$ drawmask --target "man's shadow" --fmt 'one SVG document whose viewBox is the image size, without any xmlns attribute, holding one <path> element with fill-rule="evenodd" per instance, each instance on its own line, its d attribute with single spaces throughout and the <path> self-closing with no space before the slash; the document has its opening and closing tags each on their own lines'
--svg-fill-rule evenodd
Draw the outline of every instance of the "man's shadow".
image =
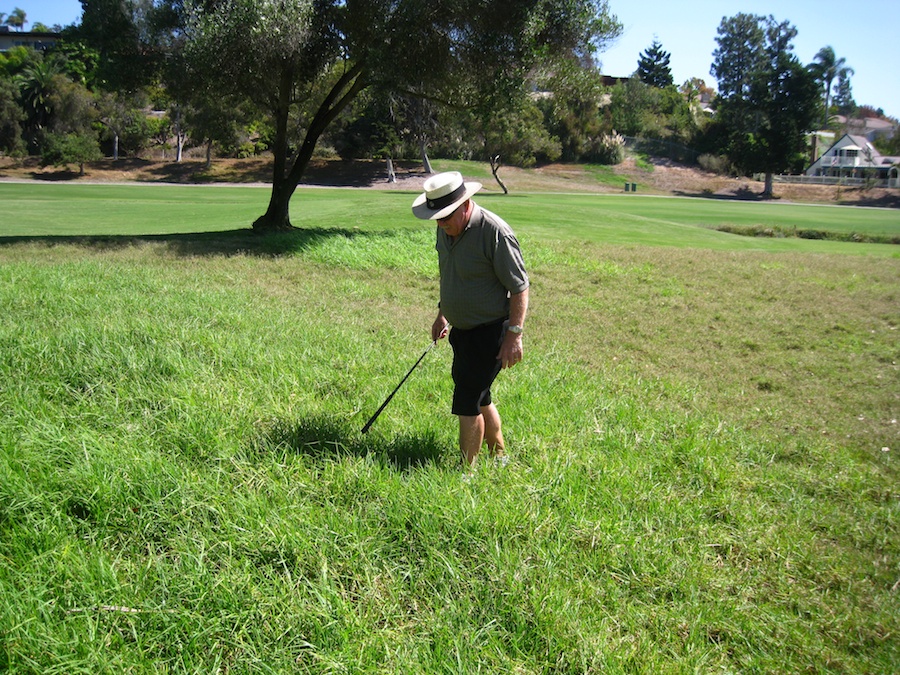
<svg viewBox="0 0 900 675">
<path fill-rule="evenodd" d="M 314 459 L 335 459 L 343 457 L 374 457 L 401 471 L 408 471 L 431 464 L 437 465 L 447 450 L 447 444 L 432 435 L 404 435 L 386 438 L 376 433 L 363 434 L 359 428 L 353 428 L 346 422 L 340 422 L 324 417 L 310 417 L 295 421 L 279 421 L 263 437 L 258 446 L 259 452 L 270 452 L 275 449 L 306 455 Z"/>
</svg>

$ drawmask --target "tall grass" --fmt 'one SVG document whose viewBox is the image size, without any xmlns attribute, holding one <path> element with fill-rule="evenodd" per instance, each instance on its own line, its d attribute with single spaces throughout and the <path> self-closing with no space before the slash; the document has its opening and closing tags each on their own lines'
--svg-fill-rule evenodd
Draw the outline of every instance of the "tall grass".
<svg viewBox="0 0 900 675">
<path fill-rule="evenodd" d="M 898 670 L 898 378 L 898 261 L 889 257 L 592 244 L 592 224 L 551 234 L 534 218 L 517 225 L 534 281 L 524 363 L 501 375 L 496 392 L 513 461 L 506 469 L 483 463 L 474 481 L 461 481 L 454 420 L 449 416 L 449 349 L 444 342 L 428 356 L 366 436 L 359 429 L 427 344 L 437 290 L 432 233 L 425 227 L 385 224 L 398 196 L 370 198 L 374 220 L 345 223 L 307 211 L 301 232 L 263 240 L 241 233 L 7 241 L 0 249 L 0 556 L 0 669 L 18 673 L 160 672 L 821 672 L 886 673 Z"/>
</svg>

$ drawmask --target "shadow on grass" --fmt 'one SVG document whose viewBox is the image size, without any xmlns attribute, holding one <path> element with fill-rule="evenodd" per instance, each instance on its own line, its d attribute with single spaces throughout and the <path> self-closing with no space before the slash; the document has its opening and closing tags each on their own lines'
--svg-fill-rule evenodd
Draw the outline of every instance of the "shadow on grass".
<svg viewBox="0 0 900 675">
<path fill-rule="evenodd" d="M 862 188 L 847 188 L 843 195 L 837 194 L 831 203 L 836 205 L 900 209 L 900 193 L 868 193 Z M 673 190 L 672 194 L 676 196 L 725 201 L 754 201 L 759 202 L 778 201 L 782 199 L 776 186 L 774 196 L 768 197 L 760 191 L 756 191 L 747 186 L 742 187 L 730 193 L 716 193 L 706 191 Z"/>
<path fill-rule="evenodd" d="M 299 253 L 317 246 L 326 240 L 338 237 L 352 239 L 383 237 L 386 233 L 339 228 L 298 228 L 293 231 L 260 235 L 249 229 L 242 229 L 210 232 L 149 235 L 70 235 L 0 236 L 0 247 L 26 243 L 47 246 L 72 246 L 101 251 L 112 251 L 150 244 L 161 244 L 173 255 L 188 257 L 246 255 L 265 257 L 274 257 Z"/>
<path fill-rule="evenodd" d="M 156 182 L 182 184 L 198 184 L 221 183 L 246 184 L 250 183 L 271 184 L 273 171 L 271 159 L 258 158 L 236 162 L 215 161 L 211 167 L 204 161 L 150 163 L 132 170 L 140 169 L 141 175 L 137 180 L 144 182 Z M 307 167 L 302 180 L 302 185 L 322 187 L 347 187 L 366 188 L 387 181 L 386 163 L 382 161 L 349 161 L 313 159 Z M 395 162 L 395 173 L 400 174 L 426 177 L 419 164 Z"/>
<path fill-rule="evenodd" d="M 86 176 L 68 167 L 61 168 L 43 167 L 37 158 L 28 158 L 16 163 L 26 171 L 17 171 L 18 175 L 42 182 L 74 182 L 103 179 L 140 183 L 162 183 L 188 185 L 198 185 L 218 183 L 271 185 L 273 177 L 273 161 L 270 155 L 238 160 L 216 159 L 209 165 L 205 159 L 151 160 L 131 157 L 107 158 L 85 164 Z M 322 187 L 370 187 L 387 182 L 387 166 L 385 160 L 343 160 L 318 158 L 310 161 L 303 176 L 302 185 Z M 394 160 L 394 169 L 397 177 L 427 177 L 420 162 Z"/>
<path fill-rule="evenodd" d="M 754 191 L 749 186 L 743 186 L 730 193 L 714 193 L 710 191 L 699 191 L 675 190 L 671 193 L 676 196 L 726 201 L 777 201 L 779 197 L 767 197 L 761 192 Z"/>
<path fill-rule="evenodd" d="M 332 459 L 344 457 L 367 457 L 372 456 L 401 471 L 406 471 L 429 465 L 438 464 L 448 448 L 436 438 L 428 435 L 403 435 L 388 439 L 375 434 L 361 434 L 361 428 L 350 427 L 347 423 L 339 423 L 324 417 L 312 417 L 293 422 L 279 422 L 264 436 L 258 448 L 258 452 L 266 452 L 275 448 L 305 455 L 313 459 Z"/>
</svg>

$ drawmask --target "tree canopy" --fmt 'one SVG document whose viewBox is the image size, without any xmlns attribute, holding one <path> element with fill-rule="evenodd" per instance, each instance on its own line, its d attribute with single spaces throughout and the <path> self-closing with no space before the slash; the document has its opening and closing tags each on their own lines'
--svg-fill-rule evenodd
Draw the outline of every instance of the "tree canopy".
<svg viewBox="0 0 900 675">
<path fill-rule="evenodd" d="M 805 162 L 806 133 L 814 128 L 819 93 L 814 74 L 801 64 L 793 52 L 792 42 L 798 31 L 787 22 L 778 23 L 773 17 L 739 14 L 720 23 L 711 72 L 718 78 L 720 95 L 716 102 L 718 127 L 726 139 L 726 151 L 732 162 L 746 173 L 764 173 L 766 177 L 765 194 L 772 195 L 772 173 L 793 169 Z"/>
<path fill-rule="evenodd" d="M 651 87 L 663 88 L 672 85 L 674 82 L 670 67 L 670 60 L 671 54 L 662 49 L 661 43 L 655 39 L 649 48 L 641 53 L 638 63 L 637 73 L 640 80 Z"/>
<path fill-rule="evenodd" d="M 619 26 L 604 0 L 515 0 L 503 3 L 463 0 L 185 0 L 184 7 L 185 64 L 197 75 L 193 80 L 225 96 L 248 97 L 273 120 L 274 187 L 267 212 L 254 223 L 254 228 L 263 231 L 290 227 L 288 205 L 323 132 L 363 90 L 373 87 L 460 108 L 488 110 L 521 90 L 534 68 L 557 60 L 589 58 L 597 47 L 618 34 Z"/>
<path fill-rule="evenodd" d="M 819 50 L 815 56 L 811 70 L 820 82 L 824 90 L 823 117 L 822 124 L 823 128 L 827 126 L 830 113 L 832 86 L 836 78 L 842 86 L 841 92 L 842 100 L 846 105 L 847 98 L 852 99 L 849 95 L 850 88 L 849 77 L 854 74 L 853 69 L 846 65 L 846 58 L 838 58 L 830 45 Z"/>
</svg>

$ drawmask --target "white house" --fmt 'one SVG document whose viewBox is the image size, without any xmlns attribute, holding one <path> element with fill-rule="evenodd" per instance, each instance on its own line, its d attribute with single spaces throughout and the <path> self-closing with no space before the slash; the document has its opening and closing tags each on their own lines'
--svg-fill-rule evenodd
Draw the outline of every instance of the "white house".
<svg viewBox="0 0 900 675">
<path fill-rule="evenodd" d="M 29 47 L 39 51 L 44 50 L 54 45 L 61 37 L 59 33 L 10 31 L 8 26 L 0 26 L 0 52 L 5 52 L 15 47 Z"/>
<path fill-rule="evenodd" d="M 863 179 L 868 178 L 888 181 L 889 187 L 900 187 L 900 180 L 898 180 L 898 165 L 900 165 L 900 157 L 884 156 L 873 146 L 865 136 L 845 134 L 805 171 L 806 176 L 816 176 Z"/>
</svg>

